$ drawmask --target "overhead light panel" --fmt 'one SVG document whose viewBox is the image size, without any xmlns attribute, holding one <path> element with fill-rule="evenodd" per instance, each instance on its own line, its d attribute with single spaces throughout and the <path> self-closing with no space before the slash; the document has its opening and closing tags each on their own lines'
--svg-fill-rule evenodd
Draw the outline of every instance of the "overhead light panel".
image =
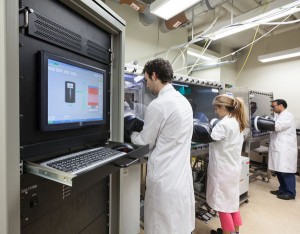
<svg viewBox="0 0 300 234">
<path fill-rule="evenodd" d="M 156 0 L 151 4 L 150 5 L 150 13 L 155 15 L 166 20 L 167 20 L 189 8 L 195 4 L 201 1 L 202 0 Z"/>
<path fill-rule="evenodd" d="M 268 54 L 264 55 L 258 56 L 258 61 L 262 62 L 264 63 L 269 62 L 286 59 L 300 56 L 300 47 L 292 49 L 291 49 L 278 52 Z"/>
<path fill-rule="evenodd" d="M 195 57 L 205 60 L 210 61 L 218 58 L 213 58 L 212 56 L 208 56 L 203 54 L 197 53 L 189 50 L 188 49 L 187 54 L 192 56 Z"/>
<path fill-rule="evenodd" d="M 219 28 L 214 32 L 206 36 L 213 40 L 217 40 L 237 33 L 254 27 L 259 25 L 265 23 L 287 16 L 295 13 L 300 11 L 300 0 L 294 1 L 296 0 L 278 0 L 267 5 L 267 9 L 263 8 L 264 12 L 260 14 L 259 10 L 255 9 L 249 12 L 237 17 L 233 19 L 235 23 L 225 25 L 217 27 Z M 210 30 L 214 30 L 213 28 Z"/>
</svg>

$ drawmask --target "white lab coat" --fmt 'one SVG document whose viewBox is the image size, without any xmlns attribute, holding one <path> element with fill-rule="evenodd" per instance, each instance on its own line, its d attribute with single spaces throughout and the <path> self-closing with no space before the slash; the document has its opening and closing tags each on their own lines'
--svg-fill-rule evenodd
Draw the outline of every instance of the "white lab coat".
<svg viewBox="0 0 300 234">
<path fill-rule="evenodd" d="M 236 119 L 227 115 L 220 121 L 216 125 L 212 130 L 211 137 L 216 141 L 209 144 L 209 155 L 208 174 L 207 183 L 206 200 L 209 206 L 215 210 L 228 213 L 237 212 L 239 209 L 239 185 L 241 169 L 241 153 L 243 141 L 243 135 L 240 131 L 239 125 Z"/>
<path fill-rule="evenodd" d="M 190 234 L 195 226 L 195 202 L 192 175 L 190 163 L 190 154 L 191 140 L 193 129 L 193 116 L 192 109 L 187 99 L 174 89 L 171 84 L 167 84 L 160 92 L 157 98 L 149 104 L 145 117 L 143 130 L 139 133 L 134 131 L 131 137 L 132 142 L 139 145 L 150 144 L 150 151 L 147 166 L 146 188 L 144 212 L 144 226 L 145 234 Z"/>
<path fill-rule="evenodd" d="M 293 114 L 288 111 L 289 110 L 285 110 L 275 117 L 275 130 L 270 135 L 269 154 L 268 165 L 269 169 L 280 172 L 291 173 L 295 173 L 297 170 L 297 138 Z"/>
</svg>

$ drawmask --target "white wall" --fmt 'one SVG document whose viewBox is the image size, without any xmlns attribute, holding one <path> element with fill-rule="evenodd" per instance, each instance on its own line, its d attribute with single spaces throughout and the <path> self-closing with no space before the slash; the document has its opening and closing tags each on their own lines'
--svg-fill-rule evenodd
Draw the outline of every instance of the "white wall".
<svg viewBox="0 0 300 234">
<path fill-rule="evenodd" d="M 234 84 L 237 74 L 237 62 L 235 62 L 233 63 L 227 64 L 220 67 L 220 71 L 221 81 L 226 84 Z M 226 56 L 232 53 L 233 51 L 232 49 L 227 47 L 223 45 L 221 45 L 220 48 L 220 52 L 222 56 Z M 226 60 L 234 59 L 229 57 L 223 58 Z"/>
<path fill-rule="evenodd" d="M 268 92 L 274 92 L 274 99 L 280 98 L 285 99 L 288 104 L 288 108 L 295 116 L 295 118 L 300 120 L 300 110 L 299 106 L 300 94 L 300 58 L 289 59 L 276 62 L 264 63 L 258 62 L 257 57 L 264 54 L 271 53 L 293 48 L 300 47 L 300 29 L 296 30 L 274 36 L 270 38 L 266 38 L 260 41 L 254 46 L 246 66 L 240 76 L 236 83 L 236 86 L 243 87 L 247 87 L 253 90 Z M 245 56 L 238 61 L 238 69 L 240 69 L 244 61 Z"/>
<path fill-rule="evenodd" d="M 105 3 L 121 17 L 126 21 L 125 40 L 125 64 L 135 60 L 139 61 L 138 65 L 142 66 L 148 61 L 156 57 L 160 57 L 168 59 L 171 63 L 179 51 L 177 50 L 171 51 L 166 58 L 166 53 L 160 54 L 156 56 L 154 55 L 157 53 L 168 50 L 172 46 L 179 45 L 188 41 L 188 33 L 186 28 L 178 29 L 167 33 L 163 33 L 159 31 L 159 23 L 158 21 L 148 26 L 144 26 L 139 20 L 139 13 L 126 4 L 121 4 L 107 0 Z M 185 67 L 185 61 L 181 58 L 177 63 L 173 64 L 174 70 L 180 68 L 184 65 Z M 185 73 L 186 69 L 177 73 Z"/>
<path fill-rule="evenodd" d="M 191 76 L 195 77 L 199 77 L 199 78 L 207 80 L 211 80 L 220 81 L 221 79 L 221 68 L 219 67 L 214 67 L 216 68 L 204 69 L 206 70 L 193 71 L 191 74 Z"/>
<path fill-rule="evenodd" d="M 206 69 L 192 72 L 191 76 L 200 77 L 198 78 L 205 79 L 221 81 L 224 83 L 230 84 L 234 84 L 235 82 L 235 78 L 237 74 L 237 71 L 236 66 L 237 68 L 236 62 L 232 63 Z M 233 50 L 223 45 L 224 46 L 218 46 L 218 48 L 213 48 L 218 52 L 216 56 L 219 57 L 227 56 L 227 55 L 232 53 L 234 51 Z M 223 61 L 231 59 L 230 57 L 227 57 L 223 59 Z"/>
</svg>

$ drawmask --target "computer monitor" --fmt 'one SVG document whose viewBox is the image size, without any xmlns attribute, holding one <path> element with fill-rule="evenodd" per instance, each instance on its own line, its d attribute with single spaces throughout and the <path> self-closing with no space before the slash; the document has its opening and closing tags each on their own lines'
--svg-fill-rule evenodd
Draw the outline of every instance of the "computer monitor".
<svg viewBox="0 0 300 234">
<path fill-rule="evenodd" d="M 41 70 L 41 84 L 40 88 L 41 98 L 41 119 L 40 123 L 41 131 L 56 131 L 68 129 L 82 128 L 88 126 L 105 124 L 106 120 L 106 86 L 106 72 L 98 68 L 62 57 L 54 54 L 43 51 L 40 52 Z"/>
</svg>

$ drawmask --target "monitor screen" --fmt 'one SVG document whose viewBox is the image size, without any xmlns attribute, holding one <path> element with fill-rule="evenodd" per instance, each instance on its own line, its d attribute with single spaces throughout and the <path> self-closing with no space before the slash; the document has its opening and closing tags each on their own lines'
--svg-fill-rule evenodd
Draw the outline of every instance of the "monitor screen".
<svg viewBox="0 0 300 234">
<path fill-rule="evenodd" d="M 41 131 L 54 131 L 68 129 L 79 128 L 87 126 L 105 124 L 106 110 L 105 104 L 106 90 L 106 72 L 98 68 L 43 51 L 41 53 Z"/>
</svg>

